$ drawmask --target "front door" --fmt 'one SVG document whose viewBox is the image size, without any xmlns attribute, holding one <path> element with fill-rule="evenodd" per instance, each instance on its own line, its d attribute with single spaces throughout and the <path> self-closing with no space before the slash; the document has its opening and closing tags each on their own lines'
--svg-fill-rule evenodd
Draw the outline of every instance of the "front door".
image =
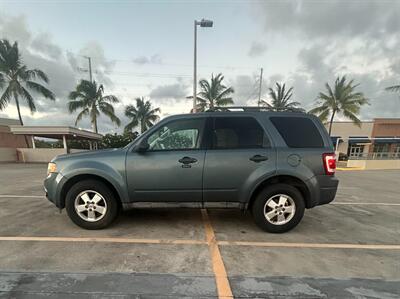
<svg viewBox="0 0 400 299">
<path fill-rule="evenodd" d="M 258 178 L 265 174 L 272 173 L 276 170 L 276 152 L 271 146 L 268 138 L 258 121 L 254 117 L 240 116 L 233 117 L 217 117 L 213 118 L 211 148 L 207 150 L 204 170 L 203 197 L 204 202 L 236 202 L 240 200 L 241 191 L 243 191 Z"/>
<path fill-rule="evenodd" d="M 193 118 L 187 119 L 172 120 L 159 128 L 149 135 L 147 139 L 149 146 L 148 150 L 144 152 L 132 152 L 128 153 L 126 165 L 127 171 L 127 180 L 131 201 L 164 202 L 201 202 L 202 198 L 202 178 L 205 155 L 205 151 L 202 147 L 203 134 L 205 122 L 205 118 Z"/>
</svg>

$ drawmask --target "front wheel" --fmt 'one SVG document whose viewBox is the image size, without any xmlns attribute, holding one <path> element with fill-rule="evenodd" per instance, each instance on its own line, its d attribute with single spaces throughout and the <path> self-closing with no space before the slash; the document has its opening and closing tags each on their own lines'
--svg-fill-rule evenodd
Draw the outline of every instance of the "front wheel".
<svg viewBox="0 0 400 299">
<path fill-rule="evenodd" d="M 66 196 L 66 206 L 67 214 L 74 223 L 83 228 L 88 229 L 101 229 L 110 225 L 115 219 L 118 213 L 118 204 L 113 194 L 108 187 L 101 182 L 94 180 L 86 180 L 77 183 L 71 187 Z"/>
<path fill-rule="evenodd" d="M 301 220 L 304 214 L 305 206 L 304 200 L 302 195 L 297 188 L 286 184 L 278 184 L 267 187 L 258 194 L 252 207 L 252 211 L 255 222 L 262 229 L 271 233 L 284 233 L 294 228 Z"/>
</svg>

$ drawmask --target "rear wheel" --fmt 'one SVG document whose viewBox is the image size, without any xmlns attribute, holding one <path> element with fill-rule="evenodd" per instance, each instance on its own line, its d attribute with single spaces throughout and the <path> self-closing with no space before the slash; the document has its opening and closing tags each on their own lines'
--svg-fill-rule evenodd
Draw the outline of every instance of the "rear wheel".
<svg viewBox="0 0 400 299">
<path fill-rule="evenodd" d="M 67 214 L 74 223 L 83 228 L 88 229 L 101 229 L 110 225 L 115 219 L 118 213 L 118 204 L 113 194 L 109 188 L 101 182 L 94 180 L 85 180 L 77 183 L 71 187 L 66 196 L 66 206 Z"/>
<path fill-rule="evenodd" d="M 258 194 L 252 207 L 252 211 L 255 222 L 262 229 L 271 233 L 284 233 L 294 228 L 301 220 L 304 214 L 305 206 L 304 199 L 298 189 L 290 185 L 284 184 L 278 184 L 267 187 Z"/>
</svg>

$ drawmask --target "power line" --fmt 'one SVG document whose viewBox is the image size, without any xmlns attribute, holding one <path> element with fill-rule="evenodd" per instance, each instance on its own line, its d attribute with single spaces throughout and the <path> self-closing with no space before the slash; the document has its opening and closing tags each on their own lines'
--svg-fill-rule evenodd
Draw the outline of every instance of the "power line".
<svg viewBox="0 0 400 299">
<path fill-rule="evenodd" d="M 110 58 L 105 60 L 112 62 L 122 62 L 126 63 L 126 62 L 141 66 L 147 65 L 174 66 L 180 67 L 193 68 L 193 65 L 189 64 L 184 64 L 172 62 L 164 62 L 150 61 L 142 64 L 140 63 L 136 63 L 132 58 L 131 60 L 127 59 L 118 59 Z M 199 68 L 213 68 L 234 69 L 250 69 L 255 70 L 259 68 L 256 66 L 246 66 L 240 65 L 242 66 L 234 65 L 225 66 L 217 65 L 198 65 Z M 103 60 L 106 58 L 104 57 L 91 55 L 90 57 L 93 59 L 99 58 Z M 79 56 L 87 58 L 87 56 L 69 51 L 69 53 Z"/>
</svg>

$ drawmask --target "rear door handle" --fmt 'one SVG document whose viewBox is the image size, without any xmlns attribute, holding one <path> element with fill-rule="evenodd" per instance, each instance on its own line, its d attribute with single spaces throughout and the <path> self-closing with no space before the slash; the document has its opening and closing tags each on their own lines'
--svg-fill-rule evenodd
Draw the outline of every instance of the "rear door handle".
<svg viewBox="0 0 400 299">
<path fill-rule="evenodd" d="M 257 163 L 268 160 L 268 157 L 266 156 L 259 155 L 255 155 L 252 157 L 248 159 L 250 160 Z"/>
<path fill-rule="evenodd" d="M 185 156 L 185 157 L 182 158 L 178 160 L 180 163 L 187 164 L 191 164 L 197 162 L 197 159 L 190 157 Z"/>
</svg>

